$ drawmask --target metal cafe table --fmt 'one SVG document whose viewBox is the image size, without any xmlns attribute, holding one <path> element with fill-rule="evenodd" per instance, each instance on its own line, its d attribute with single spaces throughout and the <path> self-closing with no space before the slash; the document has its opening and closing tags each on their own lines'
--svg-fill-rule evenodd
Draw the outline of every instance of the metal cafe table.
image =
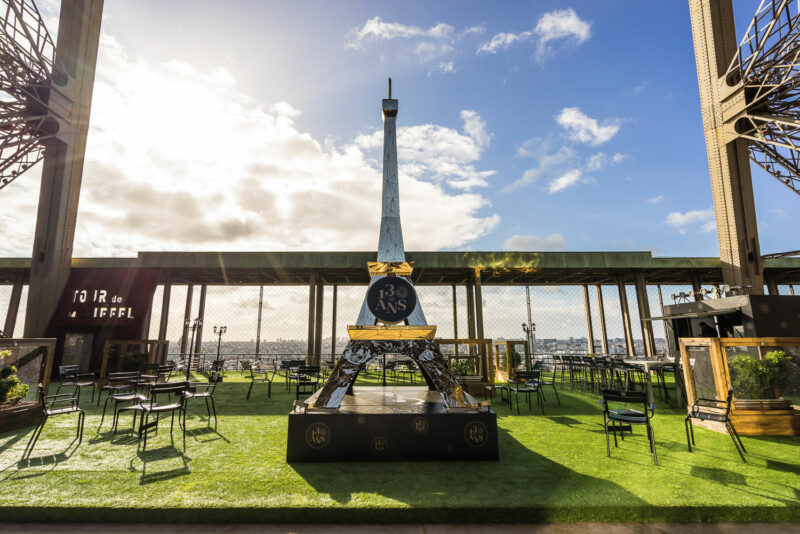
<svg viewBox="0 0 800 534">
<path fill-rule="evenodd" d="M 654 403 L 654 396 L 652 386 L 651 373 L 651 369 L 667 367 L 672 367 L 676 364 L 672 361 L 656 360 L 642 360 L 624 359 L 623 363 L 643 369 L 646 379 L 646 389 L 649 403 Z"/>
</svg>

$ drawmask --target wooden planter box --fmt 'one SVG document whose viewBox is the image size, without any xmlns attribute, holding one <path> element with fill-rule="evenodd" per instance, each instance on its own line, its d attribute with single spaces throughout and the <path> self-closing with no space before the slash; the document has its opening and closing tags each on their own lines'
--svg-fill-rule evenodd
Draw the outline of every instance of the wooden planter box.
<svg viewBox="0 0 800 534">
<path fill-rule="evenodd" d="M 24 356 L 6 363 L 18 366 L 20 378 L 29 386 L 31 391 L 38 391 L 38 384 L 42 385 L 46 396 L 48 391 L 54 355 L 56 340 L 51 338 L 21 338 L 17 339 L 9 338 L 0 338 L 0 350 L 11 349 L 13 355 L 14 351 L 23 352 Z M 35 425 L 38 421 L 42 414 L 42 407 L 37 394 L 37 400 L 33 402 L 21 402 L 12 405 L 8 404 L 0 406 L 0 434 L 26 427 Z M 31 359 L 26 359 L 37 349 L 44 349 L 44 357 L 36 356 Z M 24 349 L 32 349 L 24 354 Z"/>
<path fill-rule="evenodd" d="M 0 433 L 3 433 L 30 426 L 35 426 L 42 414 L 42 409 L 40 404 L 35 402 L 22 402 L 14 405 L 4 405 L 0 406 Z"/>
<path fill-rule="evenodd" d="M 680 338 L 680 348 L 687 396 L 690 410 L 697 397 L 706 395 L 697 395 L 691 362 L 690 349 L 707 349 L 712 369 L 717 399 L 725 399 L 731 384 L 726 348 L 733 347 L 757 347 L 765 349 L 777 347 L 800 346 L 800 338 Z M 790 399 L 738 399 L 734 398 L 730 416 L 738 433 L 744 435 L 800 435 L 800 408 L 792 405 Z M 722 432 L 727 432 L 723 424 L 704 421 L 694 421 L 696 425 Z"/>
</svg>

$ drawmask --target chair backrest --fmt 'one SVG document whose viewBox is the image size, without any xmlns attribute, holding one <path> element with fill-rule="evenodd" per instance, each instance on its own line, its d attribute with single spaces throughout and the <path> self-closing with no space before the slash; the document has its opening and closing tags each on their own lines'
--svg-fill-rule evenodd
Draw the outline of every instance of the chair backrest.
<svg viewBox="0 0 800 534">
<path fill-rule="evenodd" d="M 541 370 L 534 370 L 532 371 L 518 371 L 514 372 L 510 379 L 510 381 L 516 384 L 524 384 L 528 382 L 538 382 L 541 377 Z"/>
<path fill-rule="evenodd" d="M 305 365 L 298 368 L 298 373 L 302 378 L 309 379 L 318 379 L 320 371 L 320 366 L 307 366 Z"/>
<path fill-rule="evenodd" d="M 643 413 L 648 414 L 648 397 L 646 392 L 638 391 L 608 390 L 603 390 L 602 395 L 604 411 L 609 412 L 609 403 L 614 402 L 626 404 L 640 404 L 643 408 Z M 651 412 L 655 408 L 653 404 L 651 407 Z"/>
<path fill-rule="evenodd" d="M 150 393 L 150 402 L 151 406 L 157 402 L 158 395 L 179 394 L 189 388 L 189 381 L 182 381 L 180 382 L 156 383 L 151 386 Z"/>
<path fill-rule="evenodd" d="M 725 414 L 726 418 L 729 416 L 731 408 L 734 393 L 734 389 L 731 387 L 728 392 L 726 399 L 726 403 Z"/>
<path fill-rule="evenodd" d="M 78 365 L 63 365 L 59 367 L 59 374 L 61 378 L 68 378 L 78 374 L 79 370 Z"/>
<path fill-rule="evenodd" d="M 119 372 L 109 373 L 107 378 L 109 385 L 125 384 L 136 380 L 140 377 L 140 373 L 137 371 L 132 372 Z"/>
</svg>

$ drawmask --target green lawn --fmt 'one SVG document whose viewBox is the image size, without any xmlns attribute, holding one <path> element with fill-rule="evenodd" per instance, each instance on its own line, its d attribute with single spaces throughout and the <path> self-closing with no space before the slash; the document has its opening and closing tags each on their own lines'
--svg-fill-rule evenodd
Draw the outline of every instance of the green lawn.
<svg viewBox="0 0 800 534">
<path fill-rule="evenodd" d="M 83 398 L 87 414 L 84 442 L 77 448 L 72 442 L 75 420 L 72 416 L 51 419 L 29 461 L 20 459 L 31 428 L 0 435 L 0 517 L 4 520 L 219 521 L 435 522 L 440 521 L 757 521 L 800 520 L 800 437 L 744 438 L 749 464 L 742 464 L 728 436 L 696 428 L 697 450 L 690 454 L 686 447 L 681 410 L 660 406 L 654 420 L 660 466 L 654 467 L 643 430 L 639 429 L 607 458 L 597 397 L 561 391 L 562 406 L 557 407 L 551 391 L 547 393 L 546 417 L 524 406 L 520 417 L 497 404 L 501 461 L 488 463 L 400 463 L 286 464 L 285 459 L 287 416 L 294 398 L 281 383 L 273 384 L 273 400 L 267 401 L 265 388 L 259 384 L 249 402 L 244 401 L 249 383 L 229 373 L 216 392 L 219 423 L 216 432 L 207 426 L 205 407 L 199 403 L 190 410 L 186 452 L 180 446 L 180 432 L 175 428 L 175 447 L 171 446 L 168 422 L 142 453 L 128 431 L 130 418 L 124 418 L 125 433 L 111 435 L 109 418 L 98 434 L 100 411 Z"/>
</svg>

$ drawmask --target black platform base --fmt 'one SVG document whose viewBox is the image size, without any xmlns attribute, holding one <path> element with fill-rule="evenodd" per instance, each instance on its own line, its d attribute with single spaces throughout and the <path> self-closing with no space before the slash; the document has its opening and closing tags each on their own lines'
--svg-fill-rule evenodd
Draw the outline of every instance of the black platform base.
<svg viewBox="0 0 800 534">
<path fill-rule="evenodd" d="M 497 422 L 495 412 L 447 412 L 438 394 L 423 387 L 361 387 L 355 389 L 355 395 L 346 396 L 338 412 L 289 413 L 287 452 L 287 462 L 347 461 L 498 461 Z M 307 402 L 313 404 L 313 395 Z"/>
</svg>

